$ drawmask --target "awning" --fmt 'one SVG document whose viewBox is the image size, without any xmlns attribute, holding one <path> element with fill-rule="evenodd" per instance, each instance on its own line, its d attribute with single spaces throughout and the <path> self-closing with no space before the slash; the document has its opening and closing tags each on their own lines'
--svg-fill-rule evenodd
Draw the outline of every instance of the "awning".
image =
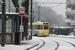
<svg viewBox="0 0 75 50">
<path fill-rule="evenodd" d="M 6 12 L 5 15 L 14 15 L 12 16 L 18 15 L 19 17 L 19 13 L 11 12 Z M 27 16 L 26 14 L 22 17 L 29 18 L 30 18 L 28 14 Z M 0 12 L 0 16 L 2 13 L 3 12 Z"/>
</svg>

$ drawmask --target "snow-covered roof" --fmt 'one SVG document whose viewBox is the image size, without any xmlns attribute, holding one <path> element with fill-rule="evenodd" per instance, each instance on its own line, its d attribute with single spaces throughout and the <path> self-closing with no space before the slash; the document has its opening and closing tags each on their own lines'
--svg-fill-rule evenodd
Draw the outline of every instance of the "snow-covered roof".
<svg viewBox="0 0 75 50">
<path fill-rule="evenodd" d="M 11 12 L 5 12 L 6 15 L 19 15 L 19 13 Z M 29 16 L 25 14 L 24 17 L 29 18 L 31 18 Z M 1 12 L 0 12 L 1 15 L 3 13 Z"/>
<path fill-rule="evenodd" d="M 63 27 L 59 26 L 61 27 L 57 26 L 54 26 L 54 28 L 63 28 L 61 29 L 66 28 L 72 28 L 70 27 Z M 50 28 L 53 28 L 53 26 L 50 26 Z"/>
<path fill-rule="evenodd" d="M 50 23 L 48 22 L 44 22 L 39 21 L 35 22 L 32 23 Z"/>
<path fill-rule="evenodd" d="M 5 14 L 13 14 L 11 15 L 16 14 L 18 15 L 20 13 L 10 12 L 5 12 Z M 1 15 L 3 13 L 1 12 L 0 12 Z"/>
</svg>

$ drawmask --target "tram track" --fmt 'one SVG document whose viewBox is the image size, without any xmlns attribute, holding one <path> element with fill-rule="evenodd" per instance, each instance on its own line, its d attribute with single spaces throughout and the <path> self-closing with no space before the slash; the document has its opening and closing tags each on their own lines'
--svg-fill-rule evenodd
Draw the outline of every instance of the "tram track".
<svg viewBox="0 0 75 50">
<path fill-rule="evenodd" d="M 57 50 L 59 46 L 59 43 L 57 41 L 53 40 L 51 41 L 54 41 L 57 45 L 54 50 Z M 36 49 L 37 50 L 41 48 L 45 45 L 45 41 L 41 40 L 43 41 L 43 45 Z"/>
<path fill-rule="evenodd" d="M 66 42 L 70 44 L 74 47 L 75 47 L 75 44 L 72 43 L 64 40 L 60 40 Z"/>
<path fill-rule="evenodd" d="M 44 41 L 40 39 L 43 43 L 41 46 L 36 49 L 37 50 L 41 48 L 45 45 L 45 41 Z"/>
<path fill-rule="evenodd" d="M 57 46 L 56 46 L 55 50 L 57 50 L 59 46 L 59 43 L 57 41 L 53 40 L 52 41 L 56 42 Z"/>
<path fill-rule="evenodd" d="M 67 43 L 73 46 L 74 48 L 75 46 L 75 44 L 72 43 L 67 41 L 58 39 L 59 40 Z M 54 49 L 57 50 L 60 45 L 59 42 L 56 41 L 56 40 L 52 40 L 57 43 L 57 47 Z"/>
<path fill-rule="evenodd" d="M 61 42 L 67 43 L 73 46 L 74 48 L 75 46 L 75 44 L 71 43 L 71 42 L 59 39 L 54 39 L 56 40 L 51 39 L 50 40 L 55 42 L 57 44 L 55 48 L 54 49 L 54 50 L 58 50 L 61 46 L 61 45 L 60 41 Z M 31 49 L 39 50 L 40 49 L 45 45 L 45 41 L 41 39 L 38 39 L 42 41 L 42 44 L 40 46 L 40 42 L 37 44 L 31 47 L 26 49 L 27 50 L 33 50 Z M 65 45 L 64 44 L 64 46 L 65 46 Z"/>
<path fill-rule="evenodd" d="M 39 43 L 35 45 L 33 45 L 33 46 L 26 49 L 24 50 L 28 50 L 33 48 L 39 45 Z"/>
<path fill-rule="evenodd" d="M 57 41 L 53 40 L 51 41 L 54 41 L 57 45 L 54 50 L 57 50 L 59 46 L 59 43 Z M 43 45 L 36 49 L 37 50 L 41 48 L 45 45 L 45 41 L 41 40 L 43 41 Z"/>
<path fill-rule="evenodd" d="M 33 46 L 26 49 L 24 50 L 29 50 L 34 48 L 38 46 L 39 44 L 39 43 L 35 45 L 33 45 Z M 45 44 L 45 40 L 44 42 L 41 38 L 40 40 L 44 43 L 35 50 L 37 50 L 44 46 Z"/>
<path fill-rule="evenodd" d="M 72 43 L 64 40 L 60 40 L 65 42 L 66 42 L 70 44 L 74 47 L 75 47 L 75 44 Z M 61 38 L 65 38 L 67 37 L 63 37 Z M 71 39 L 75 39 L 75 38 L 71 38 Z M 61 39 L 57 39 L 59 40 Z"/>
<path fill-rule="evenodd" d="M 56 46 L 55 50 L 59 50 L 58 49 L 60 45 L 58 41 L 58 40 L 61 41 L 65 42 L 73 46 L 74 48 L 75 46 L 75 44 L 71 43 L 71 42 L 59 39 L 55 40 L 57 39 L 54 40 L 50 39 L 53 41 L 57 43 L 57 48 Z"/>
</svg>

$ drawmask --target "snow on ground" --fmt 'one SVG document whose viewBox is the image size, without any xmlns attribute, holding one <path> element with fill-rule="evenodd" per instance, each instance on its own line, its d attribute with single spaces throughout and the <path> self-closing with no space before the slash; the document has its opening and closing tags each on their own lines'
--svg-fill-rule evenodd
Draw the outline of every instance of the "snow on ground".
<svg viewBox="0 0 75 50">
<path fill-rule="evenodd" d="M 60 37 L 72 38 L 75 38 L 75 36 L 73 35 L 57 35 L 53 34 L 51 35 L 51 34 L 48 36 L 53 36 Z"/>
<path fill-rule="evenodd" d="M 20 45 L 9 44 L 5 44 L 5 47 L 2 47 L 0 44 L 0 50 L 24 50 L 30 47 L 31 47 L 36 44 L 40 42 L 36 39 L 34 37 L 32 40 L 28 41 L 23 41 L 24 44 L 22 46 Z"/>
<path fill-rule="evenodd" d="M 75 45 L 75 36 L 65 35 L 50 35 L 50 39 L 53 39 L 59 42 L 60 46 L 59 46 L 58 50 L 64 50 L 62 49 L 67 50 L 75 50 L 75 46 L 74 48 L 71 44 L 66 43 L 65 41 L 69 42 Z"/>
<path fill-rule="evenodd" d="M 59 38 L 49 38 L 52 39 L 58 42 L 59 44 L 58 50 L 74 50 L 75 48 L 70 44 L 64 41 L 63 42 L 61 38 L 57 39 Z"/>
<path fill-rule="evenodd" d="M 34 45 L 39 43 L 39 45 L 35 47 L 34 47 L 34 49 L 31 49 L 31 50 L 36 50 L 36 48 L 40 47 L 43 43 L 41 40 L 45 41 L 45 45 L 41 48 L 39 50 L 54 50 L 56 48 L 57 44 L 53 40 L 57 41 L 57 42 L 59 42 L 59 47 L 58 50 L 75 50 L 75 48 L 72 45 L 60 40 L 64 40 L 72 43 L 75 44 L 75 39 L 73 39 L 71 37 L 75 38 L 75 36 L 64 36 L 64 35 L 51 35 L 47 37 L 38 37 L 38 36 L 33 36 L 33 39 L 28 41 L 23 41 L 23 45 L 22 46 L 21 45 L 14 45 L 14 44 L 5 44 L 5 47 L 2 47 L 0 43 L 0 50 L 26 50 L 27 48 L 32 47 Z M 67 37 L 67 38 L 63 38 L 63 37 Z M 42 39 L 40 40 L 40 39 Z"/>
<path fill-rule="evenodd" d="M 43 37 L 45 38 L 41 38 L 44 42 L 45 40 L 45 45 L 41 48 L 38 50 L 55 50 L 55 49 L 57 46 L 57 44 L 53 41 L 48 38 L 49 37 Z"/>
</svg>

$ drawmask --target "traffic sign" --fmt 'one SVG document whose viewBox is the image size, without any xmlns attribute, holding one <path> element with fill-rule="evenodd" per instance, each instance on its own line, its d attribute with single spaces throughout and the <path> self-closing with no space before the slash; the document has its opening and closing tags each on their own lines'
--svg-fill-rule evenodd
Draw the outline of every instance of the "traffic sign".
<svg viewBox="0 0 75 50">
<path fill-rule="evenodd" d="M 20 32 L 24 32 L 24 26 L 20 26 Z"/>
<path fill-rule="evenodd" d="M 55 21 L 52 22 L 53 26 L 55 26 Z"/>
<path fill-rule="evenodd" d="M 19 16 L 24 16 L 25 12 L 25 8 L 24 7 L 20 7 L 19 10 Z"/>
</svg>

